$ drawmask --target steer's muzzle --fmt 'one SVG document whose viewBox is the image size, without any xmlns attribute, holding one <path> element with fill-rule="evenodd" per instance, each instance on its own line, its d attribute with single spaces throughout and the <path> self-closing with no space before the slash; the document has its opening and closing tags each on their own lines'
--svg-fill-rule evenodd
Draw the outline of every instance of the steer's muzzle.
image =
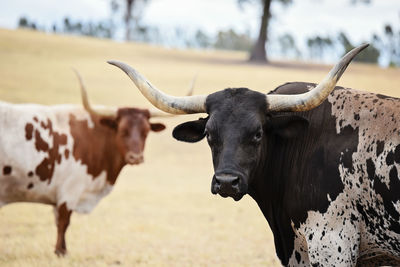
<svg viewBox="0 0 400 267">
<path fill-rule="evenodd" d="M 125 159 L 126 163 L 134 165 L 135 164 L 139 164 L 143 162 L 144 160 L 143 153 L 138 154 L 131 151 L 125 154 Z"/>
<path fill-rule="evenodd" d="M 219 194 L 223 197 L 232 197 L 236 201 L 240 200 L 246 192 L 246 186 L 244 186 L 243 177 L 242 179 L 241 175 L 229 173 L 216 173 L 213 177 L 212 181 L 211 190 L 212 194 Z"/>
</svg>

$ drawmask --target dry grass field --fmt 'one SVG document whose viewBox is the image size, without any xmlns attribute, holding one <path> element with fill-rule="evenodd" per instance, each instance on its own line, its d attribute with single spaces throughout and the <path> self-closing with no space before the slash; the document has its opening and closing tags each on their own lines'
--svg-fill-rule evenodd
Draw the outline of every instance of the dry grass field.
<svg viewBox="0 0 400 267">
<path fill-rule="evenodd" d="M 167 130 L 159 134 L 153 133 L 148 138 L 144 164 L 133 167 L 125 167 L 117 182 L 113 192 L 108 196 L 88 215 L 73 214 L 71 225 L 67 233 L 69 256 L 59 259 L 53 254 L 56 232 L 51 206 L 25 203 L 7 205 L 0 209 L 0 266 L 215 266 L 280 266 L 279 262 L 275 255 L 273 238 L 266 221 L 253 200 L 248 195 L 239 202 L 212 195 L 210 191 L 211 178 L 213 173 L 209 149 L 205 141 L 194 144 L 176 142 L 171 136 L 172 128 L 179 123 L 200 116 L 196 115 L 161 119 L 168 126 Z M 279 63 L 268 66 L 245 64 L 246 55 L 242 53 L 207 51 L 181 51 L 140 44 L 117 43 L 105 40 L 67 36 L 56 36 L 33 32 L 0 30 L 0 99 L 14 103 L 31 102 L 45 104 L 80 103 L 78 83 L 70 67 L 78 68 L 86 83 L 92 103 L 108 105 L 149 107 L 147 102 L 123 73 L 104 62 L 111 59 L 121 60 L 135 67 L 158 87 L 174 95 L 184 94 L 194 74 L 198 73 L 195 93 L 210 93 L 224 88 L 245 86 L 255 90 L 266 92 L 287 81 L 320 81 L 329 70 L 329 66 L 294 63 Z M 400 69 L 381 69 L 375 66 L 352 64 L 342 78 L 340 85 L 396 96 L 400 96 Z"/>
</svg>

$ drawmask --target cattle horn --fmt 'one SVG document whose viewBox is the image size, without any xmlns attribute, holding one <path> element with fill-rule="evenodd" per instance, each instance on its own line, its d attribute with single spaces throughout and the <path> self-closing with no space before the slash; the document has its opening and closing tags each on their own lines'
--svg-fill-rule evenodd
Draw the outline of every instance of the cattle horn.
<svg viewBox="0 0 400 267">
<path fill-rule="evenodd" d="M 164 93 L 155 87 L 148 81 L 139 73 L 134 69 L 128 65 L 124 63 L 116 61 L 108 61 L 108 63 L 117 67 L 124 71 L 130 78 L 141 92 L 154 106 L 163 111 L 168 113 L 175 114 L 185 114 L 202 113 L 206 112 L 205 106 L 205 102 L 207 95 L 186 96 L 178 97 L 168 95 Z"/>
<path fill-rule="evenodd" d="M 149 110 L 150 114 L 150 117 L 172 117 L 175 115 L 173 114 L 164 112 L 158 109 L 154 108 L 150 108 Z M 187 90 L 186 96 L 191 96 L 193 93 L 195 84 L 197 77 L 198 74 L 195 74 L 190 84 L 188 91 Z"/>
<path fill-rule="evenodd" d="M 82 101 L 84 108 L 89 114 L 99 116 L 105 116 L 109 117 L 111 116 L 115 117 L 118 111 L 114 108 L 106 108 L 96 109 L 96 110 L 92 108 L 89 102 L 87 92 L 80 74 L 79 73 L 76 69 L 73 69 L 78 79 L 80 85 Z"/>
<path fill-rule="evenodd" d="M 268 111 L 305 111 L 310 110 L 320 105 L 328 96 L 331 92 L 353 58 L 360 52 L 368 46 L 368 44 L 364 44 L 360 46 L 353 49 L 344 56 L 332 69 L 322 82 L 321 82 L 313 89 L 305 93 L 296 95 L 276 95 L 268 94 L 266 95 L 268 106 Z"/>
</svg>

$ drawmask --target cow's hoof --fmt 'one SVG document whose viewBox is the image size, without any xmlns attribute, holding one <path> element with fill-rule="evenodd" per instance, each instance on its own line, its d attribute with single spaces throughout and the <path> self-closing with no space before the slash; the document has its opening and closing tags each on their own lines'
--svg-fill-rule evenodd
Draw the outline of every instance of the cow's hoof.
<svg viewBox="0 0 400 267">
<path fill-rule="evenodd" d="M 60 248 L 55 248 L 57 249 L 53 252 L 59 257 L 64 257 L 67 253 L 66 249 Z"/>
</svg>

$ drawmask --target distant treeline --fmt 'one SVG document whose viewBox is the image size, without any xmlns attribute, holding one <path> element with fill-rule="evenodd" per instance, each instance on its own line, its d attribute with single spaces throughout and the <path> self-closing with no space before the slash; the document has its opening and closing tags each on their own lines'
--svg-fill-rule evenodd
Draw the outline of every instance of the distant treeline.
<svg viewBox="0 0 400 267">
<path fill-rule="evenodd" d="M 114 38 L 115 27 L 111 21 L 90 22 L 76 21 L 72 21 L 67 17 L 65 17 L 60 25 L 56 23 L 52 25 L 50 29 L 38 24 L 26 17 L 21 17 L 18 22 L 18 28 L 29 28 L 35 30 L 51 32 L 58 33 L 63 33 L 79 35 L 90 36 L 102 38 Z"/>
<path fill-rule="evenodd" d="M 216 36 L 211 36 L 199 29 L 194 34 L 190 34 L 181 28 L 177 28 L 173 32 L 163 33 L 156 27 L 150 27 L 138 25 L 131 31 L 132 40 L 162 45 L 183 47 L 190 48 L 235 50 L 250 51 L 254 42 L 249 33 L 238 33 L 231 29 L 224 31 L 219 31 Z M 295 39 L 290 33 L 286 33 L 270 40 L 278 50 L 273 52 L 283 58 L 290 59 L 300 59 L 323 60 L 338 51 L 347 52 L 355 47 L 345 33 L 341 32 L 333 36 L 321 36 L 317 35 L 306 38 L 304 48 L 300 49 Z M 67 17 L 62 20 L 61 23 L 55 23 L 49 28 L 37 24 L 36 22 L 25 17 L 21 17 L 18 22 L 18 27 L 48 32 L 79 35 L 113 39 L 117 30 L 116 26 L 111 19 L 97 22 L 74 21 Z M 371 45 L 362 53 L 355 58 L 355 61 L 371 63 L 378 63 L 381 56 L 388 60 L 387 66 L 400 66 L 400 30 L 396 31 L 391 25 L 385 25 L 382 37 L 374 33 L 367 42 Z"/>
</svg>

